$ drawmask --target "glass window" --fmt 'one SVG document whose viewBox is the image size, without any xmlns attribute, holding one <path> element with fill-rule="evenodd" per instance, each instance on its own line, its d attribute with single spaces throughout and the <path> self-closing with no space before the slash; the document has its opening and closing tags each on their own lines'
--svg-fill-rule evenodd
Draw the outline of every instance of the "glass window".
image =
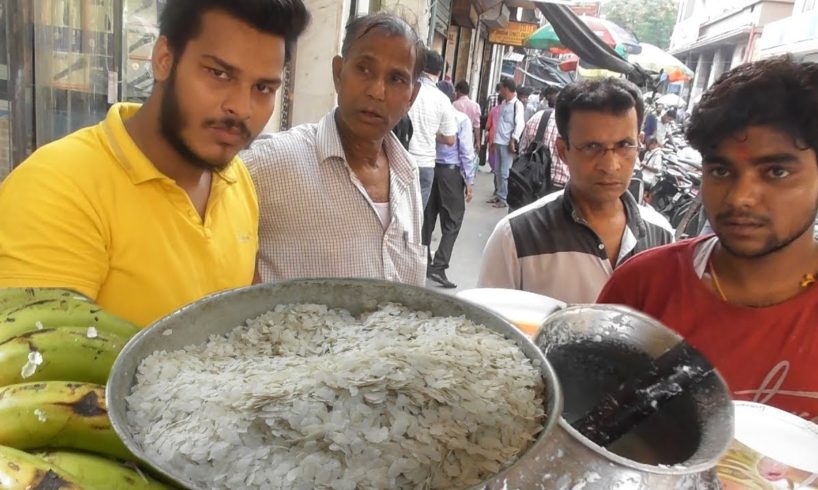
<svg viewBox="0 0 818 490">
<path fill-rule="evenodd" d="M 115 73 L 113 21 L 114 17 L 113 0 L 34 0 L 34 87 L 36 127 L 35 142 L 38 147 L 103 119 L 109 106 L 109 78 L 111 73 Z"/>
<path fill-rule="evenodd" d="M 11 134 L 9 97 L 8 90 L 9 81 L 8 58 L 8 45 L 6 37 L 6 22 L 5 3 L 0 1 L 0 180 L 1 182 L 11 169 Z"/>
</svg>

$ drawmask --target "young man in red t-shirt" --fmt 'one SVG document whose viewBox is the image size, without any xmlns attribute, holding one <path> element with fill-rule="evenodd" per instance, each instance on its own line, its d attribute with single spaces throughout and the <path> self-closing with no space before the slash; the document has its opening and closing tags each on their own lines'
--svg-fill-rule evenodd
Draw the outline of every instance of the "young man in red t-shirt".
<svg viewBox="0 0 818 490">
<path fill-rule="evenodd" d="M 704 173 L 701 194 L 706 213 L 716 234 L 644 252 L 616 270 L 597 301 L 630 305 L 656 318 L 677 331 L 711 360 L 727 381 L 734 398 L 770 404 L 818 422 L 818 284 L 814 284 L 818 266 L 818 245 L 813 230 L 818 204 L 818 63 L 798 64 L 784 57 L 741 66 L 728 73 L 702 97 L 689 122 L 687 140 L 703 154 Z"/>
</svg>

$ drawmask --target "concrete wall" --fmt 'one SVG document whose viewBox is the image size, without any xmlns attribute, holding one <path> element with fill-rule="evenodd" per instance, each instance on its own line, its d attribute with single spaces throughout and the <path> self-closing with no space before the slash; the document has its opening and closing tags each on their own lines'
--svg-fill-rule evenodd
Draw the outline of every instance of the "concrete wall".
<svg viewBox="0 0 818 490">
<path fill-rule="evenodd" d="M 700 40 L 714 37 L 754 25 L 761 26 L 792 15 L 794 2 L 804 0 L 768 0 L 764 1 L 752 0 L 707 0 L 703 4 L 697 3 L 697 7 L 691 17 L 676 24 L 671 39 L 670 48 L 671 52 L 679 50 L 691 45 Z M 686 15 L 682 9 L 685 4 L 684 0 L 680 9 L 680 18 Z"/>
<path fill-rule="evenodd" d="M 410 23 L 414 25 L 421 39 L 428 40 L 431 13 L 430 4 L 430 0 L 382 0 L 381 5 L 383 10 L 390 11 L 404 16 Z"/>
<path fill-rule="evenodd" d="M 473 38 L 473 30 L 468 28 L 460 28 L 460 39 L 457 58 L 456 72 L 452 75 L 454 84 L 463 79 L 467 79 L 470 72 L 470 66 L 469 62 L 472 58 Z"/>
<path fill-rule="evenodd" d="M 738 66 L 743 63 L 745 52 L 746 46 L 738 45 L 735 46 L 733 51 L 730 65 L 730 69 L 734 68 Z"/>
<path fill-rule="evenodd" d="M 313 17 L 310 27 L 298 42 L 297 55 L 295 63 L 294 102 L 292 109 L 292 125 L 318 121 L 322 117 L 335 105 L 336 96 L 331 71 L 331 59 L 340 52 L 344 28 L 349 17 L 349 2 L 332 0 L 306 0 L 306 4 Z"/>
<path fill-rule="evenodd" d="M 756 8 L 758 12 L 758 25 L 765 25 L 769 23 L 789 17 L 795 12 L 794 7 L 794 3 L 791 1 L 775 2 L 765 2 Z"/>
</svg>

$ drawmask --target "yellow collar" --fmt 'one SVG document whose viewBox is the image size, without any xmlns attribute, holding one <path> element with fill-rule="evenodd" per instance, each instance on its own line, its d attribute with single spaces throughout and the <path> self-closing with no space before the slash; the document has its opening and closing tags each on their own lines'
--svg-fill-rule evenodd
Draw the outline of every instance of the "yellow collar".
<svg viewBox="0 0 818 490">
<path fill-rule="evenodd" d="M 172 182 L 174 181 L 159 171 L 138 147 L 125 128 L 124 121 L 135 115 L 140 108 L 141 104 L 125 103 L 117 103 L 111 107 L 105 119 L 101 124 L 103 131 L 106 136 L 108 146 L 113 155 L 135 185 L 154 180 L 166 180 Z M 236 168 L 237 156 L 223 171 L 214 173 L 228 184 L 235 184 L 238 180 Z"/>
</svg>

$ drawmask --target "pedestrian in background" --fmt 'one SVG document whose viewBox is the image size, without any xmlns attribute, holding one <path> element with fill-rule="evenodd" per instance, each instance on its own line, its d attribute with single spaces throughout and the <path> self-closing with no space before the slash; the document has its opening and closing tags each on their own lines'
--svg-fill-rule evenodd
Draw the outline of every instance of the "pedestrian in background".
<svg viewBox="0 0 818 490">
<path fill-rule="evenodd" d="M 533 92 L 529 95 L 527 100 L 523 100 L 520 96 L 520 101 L 525 103 L 525 121 L 528 122 L 540 109 L 540 92 Z"/>
<path fill-rule="evenodd" d="M 428 201 L 434 176 L 436 145 L 437 141 L 452 145 L 455 141 L 457 130 L 454 115 L 455 111 L 450 101 L 436 86 L 442 72 L 444 63 L 441 55 L 431 50 L 427 50 L 425 64 L 420 80 L 420 90 L 409 112 L 413 128 L 413 135 L 409 145 L 409 152 L 414 158 L 419 168 L 419 173 L 422 201 L 424 208 Z"/>
<path fill-rule="evenodd" d="M 500 94 L 501 84 L 497 83 L 495 90 L 496 93 L 489 97 L 489 110 L 486 119 L 486 124 L 487 158 L 492 174 L 496 167 L 496 149 L 494 145 L 498 121 L 498 116 L 500 112 L 502 101 Z M 495 180 L 494 195 L 497 191 Z"/>
<path fill-rule="evenodd" d="M 551 186 L 548 193 L 563 189 L 569 180 L 570 174 L 568 167 L 562 159 L 557 150 L 556 145 L 559 134 L 557 129 L 555 113 L 553 106 L 559 93 L 559 89 L 555 87 L 548 87 L 547 90 L 546 100 L 548 104 L 552 104 L 545 109 L 538 111 L 527 123 L 521 139 L 520 148 L 524 150 L 528 148 L 535 138 L 539 125 L 543 117 L 549 117 L 543 138 L 543 142 L 548 149 L 551 159 Z"/>
<path fill-rule="evenodd" d="M 449 280 L 446 274 L 465 213 L 465 204 L 471 201 L 473 193 L 474 164 L 473 122 L 464 114 L 456 110 L 455 114 L 458 130 L 454 146 L 439 142 L 437 146 L 435 176 L 430 199 L 425 209 L 423 232 L 423 243 L 428 247 L 431 243 L 431 237 L 436 225 L 437 218 L 440 217 L 441 239 L 433 257 L 430 251 L 427 277 L 445 288 L 456 288 L 457 286 Z M 445 94 L 454 99 L 454 90 Z M 447 86 L 443 90 L 450 90 Z"/>
<path fill-rule="evenodd" d="M 477 162 L 476 155 L 480 152 L 481 128 L 480 120 L 481 118 L 481 111 L 478 103 L 470 99 L 469 95 L 470 91 L 470 86 L 465 80 L 461 80 L 455 86 L 455 101 L 452 103 L 454 108 L 468 117 L 472 125 L 473 131 L 473 137 L 475 157 L 475 166 Z"/>
<path fill-rule="evenodd" d="M 494 141 L 494 145 L 496 153 L 496 165 L 494 170 L 496 195 L 489 201 L 496 208 L 507 208 L 508 180 L 511 165 L 519 147 L 519 143 L 525 126 L 524 117 L 524 106 L 517 96 L 516 82 L 509 78 L 504 78 L 501 82 L 500 92 L 504 101 L 501 105 L 497 117 L 497 126 Z"/>
</svg>

